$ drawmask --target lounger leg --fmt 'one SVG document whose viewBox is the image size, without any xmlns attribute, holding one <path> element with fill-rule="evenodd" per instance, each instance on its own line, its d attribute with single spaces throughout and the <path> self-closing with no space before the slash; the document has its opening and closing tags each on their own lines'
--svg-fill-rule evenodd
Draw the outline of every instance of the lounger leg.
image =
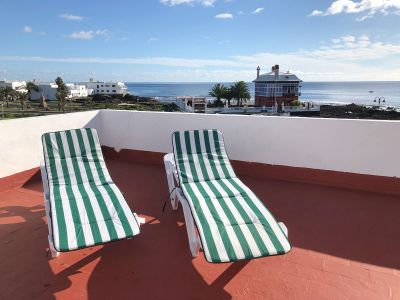
<svg viewBox="0 0 400 300">
<path fill-rule="evenodd" d="M 175 167 L 174 158 L 172 153 L 171 153 L 164 155 L 164 161 L 166 172 L 169 190 L 171 203 L 173 210 L 177 210 L 178 206 L 177 195 L 176 196 L 174 177 Z"/>
<path fill-rule="evenodd" d="M 51 237 L 49 234 L 48 238 L 49 242 L 49 249 L 51 253 L 51 257 L 53 258 L 57 258 L 60 252 L 57 251 L 54 247 L 54 245 Z"/>
<path fill-rule="evenodd" d="M 197 256 L 201 247 L 201 245 L 198 234 L 196 230 L 194 220 L 190 210 L 190 208 L 184 197 L 181 190 L 179 189 L 178 188 L 177 193 L 178 197 L 183 209 L 185 219 L 185 223 L 188 235 L 189 242 L 189 246 L 193 257 Z"/>
<path fill-rule="evenodd" d="M 185 223 L 188 235 L 189 242 L 189 246 L 193 257 L 197 256 L 200 249 L 201 249 L 201 245 L 200 241 L 189 206 L 180 188 L 176 187 L 174 178 L 177 176 L 173 153 L 170 153 L 164 156 L 164 162 L 166 171 L 169 190 L 171 203 L 173 209 L 177 211 L 179 202 L 181 202 L 184 214 L 185 219 Z"/>
</svg>

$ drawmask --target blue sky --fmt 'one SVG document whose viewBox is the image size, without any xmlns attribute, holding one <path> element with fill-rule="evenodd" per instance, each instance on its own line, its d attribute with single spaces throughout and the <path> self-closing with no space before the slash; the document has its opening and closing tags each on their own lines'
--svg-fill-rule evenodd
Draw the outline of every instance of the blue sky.
<svg viewBox="0 0 400 300">
<path fill-rule="evenodd" d="M 189 0 L 103 1 L 51 0 L 33 1 L 1 0 L 0 32 L 2 39 L 0 50 L 0 78 L 49 81 L 60 75 L 67 81 L 79 81 L 94 77 L 100 80 L 114 80 L 148 82 L 201 82 L 254 80 L 256 68 L 259 64 L 263 71 L 268 72 L 272 64 L 279 64 L 283 70 L 290 70 L 306 81 L 400 80 L 400 0 L 246 0 Z"/>
</svg>

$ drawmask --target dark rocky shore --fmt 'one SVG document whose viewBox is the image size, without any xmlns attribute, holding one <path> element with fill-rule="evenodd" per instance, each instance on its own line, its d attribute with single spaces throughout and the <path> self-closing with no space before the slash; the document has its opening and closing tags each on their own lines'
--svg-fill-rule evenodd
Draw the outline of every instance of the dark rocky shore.
<svg viewBox="0 0 400 300">
<path fill-rule="evenodd" d="M 320 117 L 327 118 L 333 118 L 356 119 L 368 119 L 391 120 L 400 120 L 400 112 L 395 110 L 395 108 L 387 108 L 369 107 L 360 105 L 352 104 L 347 105 L 321 105 L 320 110 Z"/>
</svg>

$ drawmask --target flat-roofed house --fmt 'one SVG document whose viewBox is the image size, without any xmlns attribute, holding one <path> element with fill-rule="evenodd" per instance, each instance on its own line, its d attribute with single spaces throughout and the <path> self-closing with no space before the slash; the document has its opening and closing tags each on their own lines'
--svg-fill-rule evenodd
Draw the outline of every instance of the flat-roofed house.
<svg viewBox="0 0 400 300">
<path fill-rule="evenodd" d="M 66 85 L 68 89 L 69 94 L 69 98 L 73 98 L 86 97 L 88 96 L 88 90 L 86 86 L 87 85 L 71 83 L 67 83 Z"/>
<path fill-rule="evenodd" d="M 124 95 L 127 93 L 127 89 L 126 85 L 122 82 L 102 81 L 96 81 L 90 78 L 89 82 L 82 82 L 78 84 L 82 85 L 86 85 L 87 90 L 91 91 L 92 95 L 96 94 L 115 95 Z"/>
<path fill-rule="evenodd" d="M 36 85 L 39 89 L 39 91 L 32 91 L 31 95 L 31 99 L 34 100 L 40 100 L 42 96 L 43 95 L 46 100 L 48 100 L 52 101 L 57 100 L 56 95 L 58 86 L 54 83 L 36 83 Z"/>
<path fill-rule="evenodd" d="M 4 88 L 9 87 L 17 91 L 23 92 L 27 92 L 26 87 L 26 82 L 24 81 L 14 81 L 2 80 L 4 81 L 0 81 L 0 88 Z"/>
</svg>

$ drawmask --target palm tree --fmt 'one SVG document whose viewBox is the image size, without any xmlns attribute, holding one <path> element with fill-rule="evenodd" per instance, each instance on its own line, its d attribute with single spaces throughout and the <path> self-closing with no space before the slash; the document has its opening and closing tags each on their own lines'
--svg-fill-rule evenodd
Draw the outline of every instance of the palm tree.
<svg viewBox="0 0 400 300">
<path fill-rule="evenodd" d="M 27 92 L 27 96 L 28 100 L 31 100 L 32 91 L 39 92 L 40 90 L 40 89 L 34 82 L 28 81 L 30 82 L 27 82 L 26 86 Z"/>
<path fill-rule="evenodd" d="M 249 88 L 246 82 L 242 81 L 237 81 L 239 82 L 235 82 L 231 87 L 231 91 L 233 98 L 237 100 L 237 104 L 238 106 L 242 106 L 243 102 L 247 102 L 247 100 L 251 99 Z"/>
<path fill-rule="evenodd" d="M 228 107 L 230 107 L 231 103 L 231 101 L 234 97 L 234 95 L 232 89 L 232 85 L 230 88 L 229 87 L 225 96 L 225 100 L 226 99 L 228 103 Z"/>
<path fill-rule="evenodd" d="M 58 105 L 59 111 L 63 110 L 63 113 L 65 113 L 65 109 L 66 99 L 68 95 L 68 89 L 63 80 L 61 77 L 57 77 L 55 81 L 58 87 L 57 88 L 56 97 L 58 101 Z"/>
<path fill-rule="evenodd" d="M 5 97 L 4 92 L 5 88 L 0 88 L 0 96 L 3 102 L 6 100 Z"/>
<path fill-rule="evenodd" d="M 215 104 L 218 106 L 222 107 L 223 105 L 222 101 L 221 100 L 222 98 L 226 98 L 227 95 L 229 91 L 229 89 L 225 86 L 223 84 L 217 83 L 212 88 L 209 93 L 210 96 L 216 98 Z"/>
<path fill-rule="evenodd" d="M 19 99 L 21 106 L 21 110 L 24 111 L 26 107 L 27 94 L 23 92 L 17 91 L 15 93 L 17 98 Z"/>
<path fill-rule="evenodd" d="M 3 98 L 3 102 L 4 101 L 6 102 L 6 106 L 8 109 L 9 105 L 9 97 L 12 97 L 15 91 L 14 90 L 14 89 L 8 86 L 4 87 L 6 88 L 1 88 L 0 90 L 0 94 Z"/>
</svg>

